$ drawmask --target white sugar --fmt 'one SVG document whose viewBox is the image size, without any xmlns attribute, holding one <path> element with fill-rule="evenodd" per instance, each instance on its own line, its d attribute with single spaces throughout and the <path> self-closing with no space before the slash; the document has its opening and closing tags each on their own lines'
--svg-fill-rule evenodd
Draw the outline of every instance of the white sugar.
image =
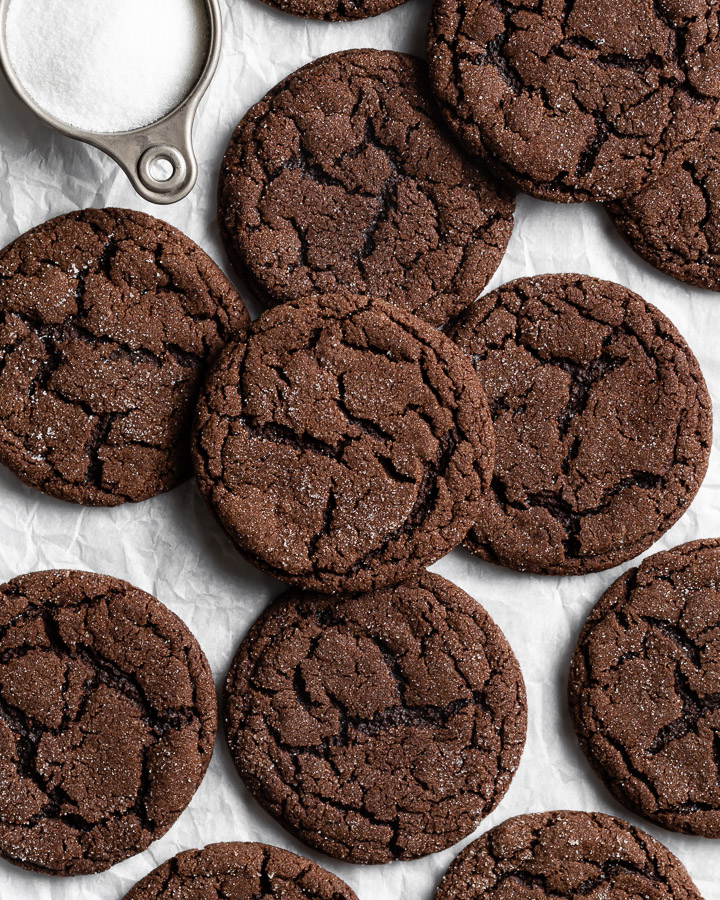
<svg viewBox="0 0 720 900">
<path fill-rule="evenodd" d="M 41 108 L 62 122 L 84 130 L 107 133 L 129 130 L 153 123 L 175 108 L 189 93 L 200 75 L 208 51 L 209 29 L 206 9 L 201 0 L 11 0 L 7 13 L 6 38 L 10 62 L 26 91 Z"/>
</svg>

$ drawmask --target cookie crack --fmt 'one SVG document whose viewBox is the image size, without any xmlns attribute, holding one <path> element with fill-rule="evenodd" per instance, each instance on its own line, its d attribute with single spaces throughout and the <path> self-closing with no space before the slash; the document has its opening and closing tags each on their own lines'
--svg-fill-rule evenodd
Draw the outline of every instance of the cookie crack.
<svg viewBox="0 0 720 900">
<path fill-rule="evenodd" d="M 653 628 L 659 631 L 677 645 L 690 660 L 695 668 L 699 670 L 702 668 L 702 653 L 700 647 L 691 639 L 686 630 L 679 626 L 658 618 L 650 616 L 641 616 L 641 619 Z"/>
<path fill-rule="evenodd" d="M 195 706 L 170 708 L 162 713 L 157 712 L 148 699 L 138 680 L 88 645 L 80 643 L 69 646 L 63 638 L 53 613 L 36 606 L 25 610 L 4 628 L 3 637 L 16 624 L 38 618 L 42 620 L 45 636 L 48 643 L 48 648 L 22 646 L 26 652 L 41 649 L 54 653 L 59 660 L 80 659 L 95 674 L 82 686 L 82 697 L 73 716 L 63 711 L 59 727 L 52 728 L 36 721 L 19 707 L 13 706 L 0 694 L 0 717 L 8 724 L 16 742 L 18 758 L 16 764 L 20 775 L 29 779 L 48 798 L 45 807 L 32 818 L 31 825 L 48 818 L 57 818 L 75 831 L 87 833 L 119 817 L 122 813 L 116 811 L 94 822 L 90 822 L 78 813 L 67 809 L 78 806 L 60 786 L 50 787 L 37 768 L 37 755 L 40 740 L 44 734 L 62 735 L 70 725 L 80 722 L 89 702 L 98 686 L 103 685 L 131 702 L 154 738 L 154 742 L 144 748 L 140 785 L 135 803 L 128 811 L 136 814 L 144 830 L 151 831 L 155 822 L 148 816 L 146 798 L 150 795 L 151 781 L 147 768 L 147 755 L 154 745 L 168 730 L 180 730 L 195 721 L 201 724 L 199 712 Z M 88 858 L 86 847 L 82 858 Z M 4 652 L 3 657 L 4 662 L 9 651 Z M 86 601 L 76 605 L 86 606 Z"/>
<path fill-rule="evenodd" d="M 331 533 L 334 514 L 337 507 L 337 499 L 334 486 L 329 489 L 326 505 L 323 511 L 321 526 L 318 530 L 312 537 L 308 543 L 308 554 L 312 559 L 316 554 L 320 541 Z"/>
<path fill-rule="evenodd" d="M 613 133 L 610 124 L 605 116 L 601 112 L 596 110 L 592 114 L 596 124 L 596 133 L 591 139 L 587 147 L 579 156 L 575 172 L 575 177 L 581 179 L 590 173 L 594 167 L 603 145 L 607 142 Z"/>
<path fill-rule="evenodd" d="M 331 762 L 330 754 L 333 749 L 346 749 L 355 743 L 355 735 L 376 736 L 384 731 L 400 728 L 443 728 L 453 718 L 473 704 L 489 712 L 484 692 L 470 687 L 465 680 L 469 696 L 458 698 L 444 705 L 428 704 L 419 705 L 407 704 L 405 699 L 409 684 L 397 656 L 382 638 L 374 633 L 363 636 L 377 648 L 396 687 L 399 705 L 390 706 L 367 717 L 349 715 L 346 708 L 330 690 L 325 689 L 326 699 L 338 714 L 338 732 L 314 745 L 290 745 L 283 741 L 280 732 L 270 724 L 264 715 L 266 725 L 272 732 L 279 747 L 292 756 L 305 753 L 322 757 Z M 316 616 L 319 631 L 310 641 L 303 661 L 296 666 L 292 680 L 293 689 L 300 704 L 313 716 L 313 710 L 322 710 L 324 704 L 311 698 L 302 670 L 302 664 L 310 661 L 326 629 L 341 628 L 343 624 L 329 610 L 325 610 L 321 620 Z M 250 679 L 253 689 L 273 699 L 277 692 L 258 683 L 254 674 Z"/>
<path fill-rule="evenodd" d="M 439 483 L 447 469 L 459 443 L 459 429 L 455 426 L 449 434 L 442 436 L 438 442 L 438 449 L 435 462 L 427 466 L 425 474 L 418 488 L 416 500 L 408 516 L 399 528 L 394 531 L 376 548 L 370 551 L 352 565 L 348 574 L 355 574 L 372 560 L 381 557 L 387 550 L 389 546 L 403 537 L 410 536 L 425 520 L 430 512 L 435 506 L 439 491 Z"/>
<path fill-rule="evenodd" d="M 693 690 L 687 677 L 679 664 L 675 667 L 674 680 L 674 689 L 677 696 L 682 701 L 682 710 L 679 718 L 660 729 L 648 748 L 648 753 L 654 756 L 665 750 L 669 744 L 681 739 L 691 732 L 697 734 L 700 721 L 709 714 L 720 709 L 720 692 L 702 697 Z"/>
<path fill-rule="evenodd" d="M 88 464 L 86 472 L 86 482 L 104 491 L 105 487 L 103 481 L 103 462 L 100 455 L 100 451 L 107 443 L 112 426 L 117 417 L 116 414 L 104 414 L 99 417 L 85 446 L 84 453 L 88 459 Z"/>
<path fill-rule="evenodd" d="M 682 168 L 689 173 L 694 185 L 697 187 L 703 197 L 705 205 L 705 213 L 697 225 L 697 229 L 702 233 L 707 226 L 713 211 L 714 204 L 705 180 L 699 176 L 696 165 L 690 159 L 682 164 Z M 714 254 L 703 254 L 704 259 Z"/>
<path fill-rule="evenodd" d="M 50 359 L 42 363 L 42 377 L 37 378 L 39 385 L 44 388 L 51 374 L 62 361 L 60 346 L 64 343 L 70 343 L 77 340 L 94 347 L 112 347 L 112 358 L 125 360 L 134 364 L 145 363 L 161 367 L 165 361 L 162 357 L 147 348 L 135 346 L 112 337 L 95 334 L 82 323 L 82 315 L 72 314 L 60 325 L 43 325 L 28 313 L 10 309 L 0 311 L 0 324 L 6 324 L 9 316 L 15 318 L 27 327 L 31 333 L 43 343 Z M 201 365 L 201 355 L 192 353 L 171 342 L 162 341 L 163 349 L 184 367 L 196 369 Z"/>
<path fill-rule="evenodd" d="M 500 889 L 508 882 L 516 882 L 529 889 L 539 889 L 545 897 L 551 897 L 557 900 L 573 900 L 577 897 L 589 895 L 595 890 L 605 884 L 612 883 L 617 876 L 625 874 L 638 876 L 654 884 L 661 884 L 656 872 L 644 869 L 632 863 L 620 860 L 610 860 L 599 865 L 595 864 L 598 873 L 588 878 L 575 887 L 562 893 L 548 888 L 547 878 L 544 874 L 520 868 L 502 874 L 497 880 L 494 889 Z"/>
<path fill-rule="evenodd" d="M 604 733 L 601 738 L 618 754 L 622 761 L 626 771 L 634 778 L 641 783 L 653 798 L 657 809 L 661 807 L 658 791 L 650 778 L 633 764 L 629 754 L 619 741 Z"/>
<path fill-rule="evenodd" d="M 365 261 L 377 249 L 376 236 L 383 223 L 387 222 L 392 212 L 397 212 L 397 205 L 396 192 L 404 179 L 395 169 L 386 180 L 379 193 L 378 202 L 378 208 L 372 220 L 365 228 L 363 232 L 363 242 L 356 254 L 356 260 L 365 271 Z"/>
<path fill-rule="evenodd" d="M 661 883 L 656 872 L 641 868 L 627 861 L 611 860 L 602 864 L 597 875 L 587 879 L 576 888 L 575 892 L 581 896 L 589 894 L 604 884 L 611 883 L 619 875 L 627 874 L 638 876 L 649 881 L 653 884 Z"/>
<path fill-rule="evenodd" d="M 568 430 L 573 419 L 585 411 L 590 392 L 593 386 L 604 378 L 612 371 L 621 366 L 624 360 L 604 352 L 599 356 L 584 364 L 565 358 L 553 358 L 544 361 L 557 366 L 567 372 L 570 376 L 569 398 L 565 407 L 558 415 L 558 430 L 560 438 L 564 437 Z"/>
<path fill-rule="evenodd" d="M 459 50 L 461 39 L 471 47 L 480 43 L 473 38 L 473 31 L 465 26 L 465 10 L 458 6 L 453 9 L 455 23 L 452 29 L 436 15 L 431 26 L 431 41 L 446 48 L 449 59 L 442 59 L 443 64 L 452 66 L 453 76 L 444 73 L 442 84 L 435 87 L 447 104 L 445 115 L 455 130 L 479 151 L 487 165 L 497 173 L 527 187 L 530 180 L 527 175 L 491 150 L 473 111 L 474 100 L 468 97 L 464 87 L 465 73 L 460 62 L 467 61 L 471 66 L 492 66 L 510 91 L 513 100 L 502 98 L 497 102 L 495 113 L 501 117 L 500 129 L 513 131 L 507 122 L 506 102 L 512 103 L 522 94 L 538 98 L 547 115 L 558 116 L 558 110 L 542 84 L 526 83 L 503 50 L 514 35 L 528 30 L 515 20 L 515 15 L 530 15 L 531 9 L 507 0 L 489 0 L 489 4 L 503 15 L 502 29 L 475 51 L 468 49 Z M 602 69 L 620 69 L 635 76 L 635 87 L 642 97 L 634 102 L 625 101 L 620 112 L 628 116 L 632 109 L 646 101 L 651 90 L 648 73 L 652 69 L 659 83 L 671 86 L 674 96 L 685 94 L 696 104 L 703 105 L 713 99 L 692 81 L 685 58 L 688 30 L 693 18 L 677 24 L 662 12 L 659 0 L 654 0 L 654 14 L 668 31 L 667 44 L 638 59 L 622 53 L 603 53 L 601 46 L 581 35 L 567 34 L 574 4 L 567 2 L 558 19 L 563 39 L 543 55 L 537 54 L 539 61 L 546 64 L 553 55 L 572 63 L 576 57 L 569 49 L 578 50 L 582 58 Z M 642 150 L 634 149 L 634 158 L 641 162 L 645 179 L 653 166 L 653 157 L 664 160 L 672 148 L 667 147 L 667 133 L 672 121 L 672 114 L 658 139 L 641 134 L 627 135 L 600 106 L 590 110 L 583 104 L 578 83 L 568 76 L 570 99 L 586 119 L 595 119 L 595 132 L 584 151 L 579 151 L 573 165 L 562 169 L 550 180 L 532 179 L 532 184 L 540 195 L 558 193 L 573 199 L 593 198 L 593 174 L 601 148 L 612 135 L 623 145 L 630 137 L 643 142 Z M 575 183 L 566 183 L 572 170 Z M 690 134 L 684 141 L 689 142 L 695 139 Z M 669 102 L 671 114 L 675 100 Z"/>
<path fill-rule="evenodd" d="M 491 484 L 491 489 L 499 506 L 506 512 L 510 509 L 525 511 L 534 508 L 542 508 L 562 526 L 566 534 L 563 543 L 567 556 L 578 559 L 582 554 L 580 533 L 583 520 L 600 514 L 607 511 L 614 497 L 628 488 L 637 487 L 643 490 L 654 491 L 664 485 L 664 478 L 654 473 L 644 472 L 636 470 L 604 493 L 600 503 L 594 508 L 577 510 L 563 497 L 561 492 L 554 492 L 549 490 L 527 494 L 526 502 L 512 501 L 507 497 L 507 487 L 500 476 L 494 475 Z"/>
</svg>

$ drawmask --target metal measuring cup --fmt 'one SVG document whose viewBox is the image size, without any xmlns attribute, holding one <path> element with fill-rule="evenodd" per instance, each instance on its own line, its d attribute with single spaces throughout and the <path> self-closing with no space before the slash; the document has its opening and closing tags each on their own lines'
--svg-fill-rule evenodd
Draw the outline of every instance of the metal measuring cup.
<svg viewBox="0 0 720 900">
<path fill-rule="evenodd" d="M 192 128 L 198 105 L 214 76 L 219 61 L 222 33 L 221 13 L 218 0 L 203 0 L 208 20 L 208 43 L 206 60 L 197 82 L 183 101 L 160 120 L 143 127 L 124 132 L 98 133 L 75 128 L 55 118 L 37 104 L 29 95 L 18 78 L 10 62 L 6 39 L 6 17 L 11 0 L 0 0 L 0 66 L 16 95 L 34 114 L 47 124 L 68 137 L 95 146 L 111 157 L 124 170 L 137 193 L 150 202 L 161 204 L 170 204 L 181 200 L 192 190 L 197 178 L 198 168 L 192 142 Z M 173 174 L 163 180 L 153 175 L 153 166 L 163 162 L 170 165 Z"/>
</svg>

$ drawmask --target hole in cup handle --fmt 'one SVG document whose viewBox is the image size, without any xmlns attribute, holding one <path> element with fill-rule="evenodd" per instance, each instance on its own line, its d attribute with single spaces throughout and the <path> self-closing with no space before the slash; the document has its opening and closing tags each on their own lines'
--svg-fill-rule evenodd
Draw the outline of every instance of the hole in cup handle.
<svg viewBox="0 0 720 900">
<path fill-rule="evenodd" d="M 138 160 L 134 176 L 128 173 L 135 188 L 141 195 L 152 202 L 165 204 L 174 203 L 186 196 L 192 190 L 197 178 L 197 163 L 190 147 L 186 152 L 169 144 L 161 143 L 151 145 L 142 154 Z"/>
<path fill-rule="evenodd" d="M 140 181 L 146 190 L 163 196 L 174 195 L 179 191 L 191 188 L 188 177 L 192 168 L 181 151 L 177 148 L 166 144 L 157 144 L 149 147 L 140 157 L 137 167 L 137 174 Z"/>
<path fill-rule="evenodd" d="M 148 201 L 158 204 L 172 204 L 184 198 L 193 188 L 197 180 L 198 168 L 191 141 L 189 120 L 184 117 L 175 123 L 169 121 L 161 126 L 154 126 L 140 132 L 105 141 L 103 147 L 122 167 L 138 194 Z"/>
</svg>

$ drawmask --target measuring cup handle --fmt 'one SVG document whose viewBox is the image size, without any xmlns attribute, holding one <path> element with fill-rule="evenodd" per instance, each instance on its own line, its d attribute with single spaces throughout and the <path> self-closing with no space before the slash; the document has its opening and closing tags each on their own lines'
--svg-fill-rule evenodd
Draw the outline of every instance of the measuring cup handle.
<svg viewBox="0 0 720 900">
<path fill-rule="evenodd" d="M 198 167 L 191 139 L 192 115 L 174 116 L 168 121 L 134 134 L 130 133 L 114 140 L 112 147 L 105 148 L 125 171 L 135 189 L 144 199 L 157 204 L 172 204 L 184 198 L 193 188 L 197 179 Z M 161 169 L 156 166 L 164 162 L 171 169 L 169 177 L 163 178 Z"/>
<path fill-rule="evenodd" d="M 137 165 L 137 176 L 142 185 L 152 196 L 147 198 L 159 203 L 172 203 L 185 197 L 192 190 L 197 178 L 197 163 L 191 148 L 186 154 L 176 147 L 166 144 L 158 144 L 150 147 L 142 154 Z M 168 163 L 172 170 L 168 178 L 161 179 L 154 174 L 156 164 Z"/>
</svg>

